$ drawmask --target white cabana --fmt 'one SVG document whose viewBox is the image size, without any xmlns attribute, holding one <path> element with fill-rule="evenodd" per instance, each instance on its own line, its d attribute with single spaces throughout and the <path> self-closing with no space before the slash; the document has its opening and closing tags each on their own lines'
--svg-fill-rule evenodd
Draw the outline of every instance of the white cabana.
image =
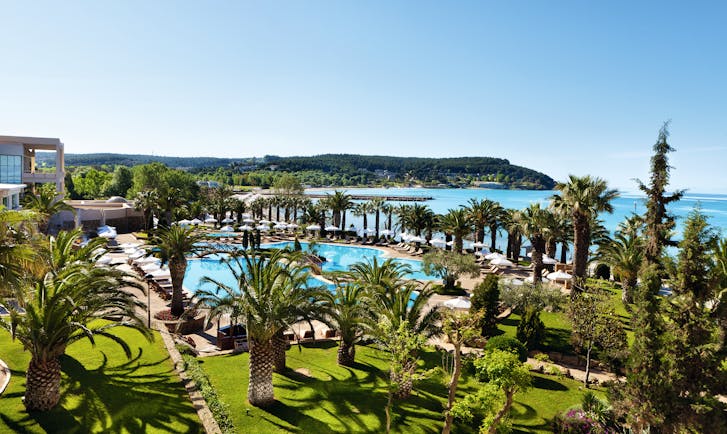
<svg viewBox="0 0 727 434">
<path fill-rule="evenodd" d="M 502 266 L 509 267 L 514 265 L 512 262 L 503 257 L 499 257 L 490 261 L 490 265 L 498 266 L 498 267 Z"/>
<path fill-rule="evenodd" d="M 141 266 L 142 271 L 143 271 L 147 274 L 160 269 L 160 266 L 156 263 L 148 263 Z"/>
<path fill-rule="evenodd" d="M 376 233 L 376 230 L 372 228 L 368 228 L 363 231 L 368 235 L 372 235 Z"/>
<path fill-rule="evenodd" d="M 282 222 L 275 224 L 274 227 L 276 230 L 286 230 L 288 227 L 289 226 L 285 223 Z"/>
<path fill-rule="evenodd" d="M 153 271 L 147 274 L 149 276 L 155 279 L 171 278 L 170 271 L 168 268 L 160 268 L 158 269 Z"/>
<path fill-rule="evenodd" d="M 128 258 L 134 260 L 141 258 L 145 256 L 146 252 L 142 250 L 137 250 L 128 255 Z"/>
<path fill-rule="evenodd" d="M 568 280 L 572 279 L 573 276 L 571 274 L 561 271 L 555 271 L 557 272 L 550 273 L 546 276 L 551 280 L 553 281 L 562 280 Z"/>
<path fill-rule="evenodd" d="M 262 220 L 260 220 L 259 223 L 261 225 L 268 225 L 272 222 L 270 220 L 264 219 Z"/>
<path fill-rule="evenodd" d="M 443 305 L 448 308 L 452 309 L 467 310 L 471 308 L 471 303 L 469 299 L 465 297 L 456 297 L 458 298 L 451 299 L 444 302 Z"/>
<path fill-rule="evenodd" d="M 142 245 L 140 244 L 142 243 L 123 243 L 121 244 L 120 244 L 116 247 L 123 249 L 128 249 L 137 248 Z"/>
<path fill-rule="evenodd" d="M 152 256 L 148 256 L 150 257 L 142 257 L 134 260 L 134 264 L 135 263 L 140 266 L 147 264 L 160 264 L 161 260 Z"/>
<path fill-rule="evenodd" d="M 523 280 L 527 283 L 532 284 L 534 283 L 534 279 L 532 275 L 531 275 L 526 278 Z M 542 277 L 542 281 L 543 283 L 547 283 L 551 281 L 546 277 Z"/>
<path fill-rule="evenodd" d="M 554 265 L 558 263 L 558 261 L 546 255 L 544 255 L 542 259 L 543 264 L 548 265 Z"/>
<path fill-rule="evenodd" d="M 96 264 L 99 265 L 107 265 L 111 263 L 113 259 L 110 255 L 106 254 L 104 254 L 96 260 Z"/>
<path fill-rule="evenodd" d="M 479 242 L 474 242 L 472 245 L 473 248 L 481 248 L 485 247 L 485 244 L 481 242 L 477 241 Z"/>
</svg>

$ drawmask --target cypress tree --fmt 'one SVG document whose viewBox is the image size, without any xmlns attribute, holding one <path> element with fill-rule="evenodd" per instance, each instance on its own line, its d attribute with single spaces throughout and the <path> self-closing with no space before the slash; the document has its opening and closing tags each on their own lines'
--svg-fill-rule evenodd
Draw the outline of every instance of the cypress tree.
<svg viewBox="0 0 727 434">
<path fill-rule="evenodd" d="M 678 190 L 670 194 L 665 193 L 667 185 L 669 184 L 670 170 L 667 153 L 675 151 L 667 142 L 669 134 L 668 127 L 670 122 L 665 122 L 659 132 L 657 141 L 653 147 L 654 153 L 651 159 L 651 173 L 650 182 L 648 186 L 639 180 L 636 180 L 641 191 L 645 193 L 647 197 L 645 221 L 645 236 L 646 240 L 645 253 L 645 263 L 650 264 L 658 264 L 661 257 L 664 246 L 676 246 L 675 242 L 669 236 L 675 225 L 674 216 L 669 213 L 667 209 L 668 204 L 680 200 L 683 195 L 684 190 Z"/>
</svg>

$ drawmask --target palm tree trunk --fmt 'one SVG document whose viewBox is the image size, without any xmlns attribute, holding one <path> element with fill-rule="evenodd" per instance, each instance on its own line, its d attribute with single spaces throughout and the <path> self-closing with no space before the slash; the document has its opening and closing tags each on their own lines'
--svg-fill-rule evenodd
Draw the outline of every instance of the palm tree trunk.
<svg viewBox="0 0 727 434">
<path fill-rule="evenodd" d="M 249 342 L 250 346 L 248 400 L 251 405 L 259 407 L 263 407 L 271 405 L 275 400 L 272 380 L 273 368 L 273 347 L 270 341 L 255 342 L 252 338 Z"/>
<path fill-rule="evenodd" d="M 392 229 L 393 212 L 390 212 L 388 215 L 387 230 L 391 231 Z"/>
<path fill-rule="evenodd" d="M 282 328 L 281 330 L 273 336 L 272 343 L 274 354 L 274 371 L 280 373 L 286 371 L 286 353 L 288 342 L 285 338 L 283 334 Z"/>
<path fill-rule="evenodd" d="M 31 359 L 26 375 L 26 388 L 24 398 L 24 405 L 28 411 L 46 411 L 51 409 L 57 405 L 60 399 L 60 391 L 61 369 L 60 363 L 56 357 L 44 362 Z"/>
<path fill-rule="evenodd" d="M 454 370 L 449 384 L 447 409 L 445 413 L 445 423 L 442 434 L 450 434 L 454 416 L 451 412 L 455 401 L 455 400 L 458 383 L 461 373 L 461 345 L 454 345 Z"/>
<path fill-rule="evenodd" d="M 543 254 L 541 249 L 540 249 L 542 242 L 531 240 L 531 242 L 533 245 L 532 257 L 533 269 L 533 282 L 536 283 L 542 282 L 543 258 Z"/>
<path fill-rule="evenodd" d="M 496 250 L 497 227 L 497 225 L 490 225 L 489 227 L 491 235 L 491 250 L 494 251 Z"/>
<path fill-rule="evenodd" d="M 587 217 L 580 214 L 574 214 L 574 276 L 579 280 L 586 278 L 586 270 L 590 244 L 589 235 L 589 230 Z"/>
<path fill-rule="evenodd" d="M 379 239 L 379 235 L 380 215 L 380 210 L 378 209 L 376 210 L 375 219 L 375 225 L 376 223 L 375 230 L 375 235 L 377 242 Z"/>
<path fill-rule="evenodd" d="M 343 340 L 341 340 L 338 350 L 337 357 L 337 363 L 342 366 L 353 366 L 355 363 L 355 345 L 348 343 Z"/>
<path fill-rule="evenodd" d="M 183 291 L 182 286 L 187 264 L 186 258 L 174 258 L 170 260 L 169 265 L 170 272 L 172 283 L 172 290 L 171 313 L 173 316 L 178 317 L 182 315 L 184 311 L 183 298 Z"/>
<path fill-rule="evenodd" d="M 413 384 L 412 380 L 411 375 L 406 376 L 406 378 L 400 374 L 392 371 L 390 374 L 392 384 L 398 384 L 398 388 L 394 396 L 395 398 L 400 399 L 404 399 L 408 398 L 411 394 L 413 388 Z M 415 367 L 413 362 L 411 360 L 403 367 L 411 373 Z"/>
<path fill-rule="evenodd" d="M 549 239 L 547 243 L 546 244 L 546 250 L 545 248 L 546 253 L 549 257 L 554 258 L 556 254 L 556 243 L 555 239 Z"/>
<path fill-rule="evenodd" d="M 567 246 L 567 242 L 563 241 L 561 244 L 561 253 L 560 262 L 564 264 L 567 262 L 567 252 L 568 250 Z"/>
</svg>

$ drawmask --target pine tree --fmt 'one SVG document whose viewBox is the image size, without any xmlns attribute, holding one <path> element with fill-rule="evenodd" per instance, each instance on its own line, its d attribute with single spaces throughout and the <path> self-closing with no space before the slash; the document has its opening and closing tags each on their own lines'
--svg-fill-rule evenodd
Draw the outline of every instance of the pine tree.
<svg viewBox="0 0 727 434">
<path fill-rule="evenodd" d="M 665 194 L 666 187 L 669 183 L 669 172 L 671 168 L 668 161 L 667 153 L 675 151 L 667 142 L 669 134 L 668 127 L 670 122 L 665 122 L 659 132 L 657 141 L 653 147 L 655 153 L 651 159 L 651 178 L 648 186 L 638 180 L 639 187 L 647 196 L 645 223 L 645 236 L 646 240 L 645 257 L 646 264 L 657 264 L 661 257 L 664 246 L 676 246 L 676 242 L 671 239 L 670 234 L 675 226 L 675 217 L 668 212 L 667 207 L 670 203 L 680 200 L 683 195 L 684 190 L 678 190 L 670 194 Z"/>
<path fill-rule="evenodd" d="M 480 326 L 482 336 L 491 336 L 496 329 L 497 325 L 497 316 L 499 313 L 499 298 L 500 294 L 498 280 L 498 276 L 490 274 L 474 288 L 471 298 L 471 312 L 480 314 Z"/>
</svg>

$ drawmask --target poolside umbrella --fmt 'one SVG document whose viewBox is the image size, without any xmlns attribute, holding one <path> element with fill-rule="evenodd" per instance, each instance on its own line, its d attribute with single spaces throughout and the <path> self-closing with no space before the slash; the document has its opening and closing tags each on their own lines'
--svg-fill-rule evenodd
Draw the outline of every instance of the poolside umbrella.
<svg viewBox="0 0 727 434">
<path fill-rule="evenodd" d="M 118 244 L 118 248 L 124 249 L 137 248 L 142 244 L 140 243 L 123 243 L 119 245 Z"/>
<path fill-rule="evenodd" d="M 420 243 L 425 242 L 427 241 L 423 238 L 418 236 L 414 236 L 408 240 L 408 242 L 413 243 Z"/>
<path fill-rule="evenodd" d="M 561 271 L 555 271 L 557 272 L 550 273 L 546 276 L 551 280 L 568 280 L 572 279 L 573 276 L 565 272 Z"/>
<path fill-rule="evenodd" d="M 291 224 L 287 224 L 287 229 L 296 229 L 300 226 L 295 223 L 289 223 Z"/>
<path fill-rule="evenodd" d="M 169 278 L 171 277 L 169 268 L 161 268 L 146 274 L 149 276 L 155 279 Z"/>
<path fill-rule="evenodd" d="M 481 248 L 485 247 L 485 244 L 481 242 L 475 242 L 472 244 L 473 248 Z"/>
<path fill-rule="evenodd" d="M 456 297 L 458 298 L 451 299 L 444 302 L 443 305 L 451 309 L 455 309 L 466 310 L 471 308 L 471 302 L 467 298 L 463 297 Z"/>
<path fill-rule="evenodd" d="M 504 255 L 500 254 L 502 253 L 493 252 L 484 256 L 485 259 L 488 260 L 493 260 L 499 258 L 504 258 Z"/>
<path fill-rule="evenodd" d="M 408 239 L 410 235 L 409 234 L 405 232 L 401 232 L 400 234 L 399 232 L 399 236 L 402 241 L 406 241 L 406 239 Z"/>
<path fill-rule="evenodd" d="M 130 248 L 124 249 L 123 253 L 127 255 L 131 255 L 136 253 L 138 250 L 138 249 L 134 247 L 135 248 Z"/>
<path fill-rule="evenodd" d="M 306 227 L 306 229 L 310 231 L 317 231 L 321 229 L 321 226 L 316 224 L 313 224 Z"/>
<path fill-rule="evenodd" d="M 340 228 L 334 225 L 330 225 L 324 228 L 326 229 L 324 230 L 334 232 L 340 231 Z"/>
<path fill-rule="evenodd" d="M 261 225 L 267 225 L 271 223 L 272 222 L 266 219 L 262 219 L 264 220 L 260 220 L 259 223 Z"/>
<path fill-rule="evenodd" d="M 243 223 L 250 224 L 256 223 L 255 222 L 255 220 L 251 218 L 247 217 L 249 218 L 242 219 Z"/>
<path fill-rule="evenodd" d="M 192 220 L 189 222 L 193 225 L 198 225 L 202 223 L 203 223 L 201 219 L 196 218 Z"/>
<path fill-rule="evenodd" d="M 514 265 L 512 262 L 503 257 L 499 257 L 490 261 L 490 265 L 499 266 L 505 266 L 509 267 Z"/>
<path fill-rule="evenodd" d="M 128 255 L 128 258 L 134 260 L 141 258 L 145 256 L 146 252 L 142 250 L 138 250 Z"/>
<path fill-rule="evenodd" d="M 558 261 L 546 255 L 544 255 L 542 259 L 543 264 L 548 265 L 552 265 L 557 264 Z"/>
<path fill-rule="evenodd" d="M 184 219 L 177 222 L 177 224 L 181 226 L 187 226 L 193 223 L 190 220 Z"/>
<path fill-rule="evenodd" d="M 449 246 L 453 246 L 454 244 L 454 240 L 446 242 L 446 245 Z"/>
<path fill-rule="evenodd" d="M 280 230 L 284 230 L 288 228 L 288 226 L 286 223 L 280 222 L 282 223 L 276 223 L 278 224 L 274 225 L 274 228 Z"/>
<path fill-rule="evenodd" d="M 429 243 L 434 246 L 437 247 L 443 247 L 446 245 L 446 241 L 443 239 L 431 239 Z"/>
<path fill-rule="evenodd" d="M 209 217 L 204 220 L 205 223 L 216 223 L 217 221 L 218 220 L 213 217 Z"/>
<path fill-rule="evenodd" d="M 376 230 L 372 228 L 367 228 L 366 230 L 365 228 L 365 233 L 369 235 L 375 234 L 376 232 Z"/>
<path fill-rule="evenodd" d="M 249 219 L 251 216 L 252 215 L 248 213 L 245 213 L 241 214 L 241 217 L 245 219 Z"/>
<path fill-rule="evenodd" d="M 242 231 L 249 231 L 253 230 L 253 227 L 250 226 L 246 224 L 246 225 L 241 226 L 240 229 Z"/>
<path fill-rule="evenodd" d="M 105 265 L 110 264 L 113 258 L 109 255 L 107 254 L 105 254 L 98 258 L 98 259 L 96 262 L 96 264 L 101 265 Z"/>
<path fill-rule="evenodd" d="M 532 275 L 524 279 L 525 282 L 531 284 L 535 283 Z M 542 277 L 542 282 L 545 283 L 549 282 L 550 281 L 548 278 L 544 277 Z"/>
<path fill-rule="evenodd" d="M 228 217 L 224 219 L 221 222 L 225 224 L 233 223 L 236 221 L 233 219 Z"/>
<path fill-rule="evenodd" d="M 151 256 L 147 257 L 139 258 L 133 261 L 138 265 L 150 264 L 153 263 L 158 264 L 162 261 L 160 259 Z"/>
<path fill-rule="evenodd" d="M 220 228 L 220 231 L 225 232 L 234 232 L 234 228 L 232 226 L 226 225 L 228 226 L 222 226 L 224 227 Z"/>
<path fill-rule="evenodd" d="M 269 231 L 269 226 L 262 224 L 256 227 L 257 230 L 265 232 L 265 231 Z"/>
<path fill-rule="evenodd" d="M 387 236 L 394 235 L 394 231 L 388 230 L 389 229 L 385 229 L 378 232 L 383 236 Z"/>
<path fill-rule="evenodd" d="M 160 266 L 158 264 L 154 263 L 149 263 L 142 266 L 141 267 L 142 270 L 147 274 L 159 269 L 160 269 Z"/>
</svg>

